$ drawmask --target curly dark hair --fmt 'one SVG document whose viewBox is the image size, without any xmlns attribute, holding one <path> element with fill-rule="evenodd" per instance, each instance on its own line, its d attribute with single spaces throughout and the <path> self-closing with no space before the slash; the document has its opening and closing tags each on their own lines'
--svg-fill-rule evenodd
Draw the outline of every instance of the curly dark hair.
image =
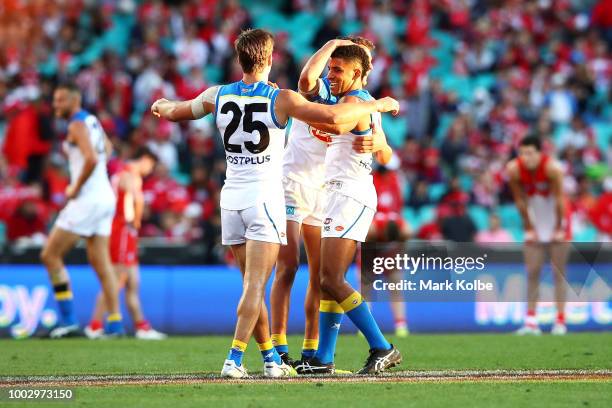
<svg viewBox="0 0 612 408">
<path fill-rule="evenodd" d="M 360 63 L 362 69 L 361 76 L 362 80 L 365 77 L 366 73 L 373 69 L 370 61 L 370 57 L 367 53 L 361 46 L 357 45 L 350 45 L 346 46 L 342 46 L 335 49 L 332 54 L 330 58 L 337 58 L 342 59 L 346 61 L 356 62 Z"/>
</svg>

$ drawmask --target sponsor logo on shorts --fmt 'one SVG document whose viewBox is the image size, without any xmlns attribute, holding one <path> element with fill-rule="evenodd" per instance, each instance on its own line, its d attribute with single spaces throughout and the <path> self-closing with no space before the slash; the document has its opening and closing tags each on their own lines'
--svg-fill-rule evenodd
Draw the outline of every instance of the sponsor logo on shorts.
<svg viewBox="0 0 612 408">
<path fill-rule="evenodd" d="M 332 228 L 328 225 L 326 225 L 325 227 L 324 225 L 324 230 L 325 232 L 329 232 L 331 229 Z"/>
<path fill-rule="evenodd" d="M 325 225 L 329 225 L 332 221 L 332 218 L 326 218 L 324 222 Z"/>
<path fill-rule="evenodd" d="M 335 230 L 339 232 L 344 230 L 344 227 L 342 226 L 337 226 L 336 225 Z"/>
<path fill-rule="evenodd" d="M 295 206 L 286 206 L 286 215 L 295 215 Z"/>
</svg>

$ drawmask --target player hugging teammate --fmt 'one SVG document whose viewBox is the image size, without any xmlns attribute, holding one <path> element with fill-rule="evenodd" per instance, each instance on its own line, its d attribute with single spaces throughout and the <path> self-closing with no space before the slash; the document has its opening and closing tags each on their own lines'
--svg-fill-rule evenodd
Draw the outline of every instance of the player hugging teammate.
<svg viewBox="0 0 612 408">
<path fill-rule="evenodd" d="M 181 102 L 162 99 L 155 102 L 151 109 L 156 116 L 175 121 L 198 119 L 212 113 L 222 137 L 227 157 L 235 157 L 227 160 L 226 180 L 221 192 L 222 243 L 231 247 L 243 276 L 243 291 L 237 310 L 238 317 L 233 342 L 221 371 L 223 377 L 242 378 L 248 375 L 241 359 L 251 336 L 255 337 L 264 361 L 263 374 L 268 377 L 284 377 L 296 374 L 295 370 L 282 359 L 271 341 L 267 310 L 264 299 L 266 285 L 278 256 L 281 245 L 286 245 L 286 213 L 282 175 L 285 129 L 289 116 L 324 130 L 330 129 L 342 135 L 330 143 L 330 147 L 336 145 L 337 155 L 330 157 L 334 161 L 340 159 L 349 166 L 347 174 L 356 180 L 347 180 L 346 186 L 355 189 L 358 182 L 366 182 L 364 189 L 370 192 L 366 170 L 358 162 L 371 162 L 372 153 L 355 153 L 352 146 L 356 135 L 348 132 L 370 133 L 373 113 L 380 119 L 378 112 L 398 112 L 399 104 L 391 98 L 373 100 L 366 91 L 360 90 L 366 70 L 369 66 L 369 57 L 361 47 L 354 45 L 345 48 L 353 48 L 332 68 L 334 73 L 329 75 L 331 91 L 343 96 L 342 103 L 327 105 L 310 102 L 296 92 L 276 89 L 267 82 L 272 63 L 273 35 L 263 30 L 247 30 L 238 37 L 235 44 L 238 60 L 243 72 L 243 80 L 230 84 L 211 87 L 193 100 Z M 348 312 L 355 310 L 353 316 L 360 316 L 360 326 L 377 335 L 374 350 L 368 361 L 380 370 L 389 366 L 390 356 L 400 354 L 384 340 L 365 304 L 361 303 L 359 295 L 350 288 L 334 293 L 329 297 L 343 296 L 347 289 L 350 295 L 343 304 Z M 341 214 L 343 196 L 337 196 L 335 202 L 338 208 L 328 204 L 327 211 L 339 210 L 337 218 L 356 217 L 355 223 L 361 220 L 352 234 L 358 234 L 369 226 L 374 209 L 365 210 L 365 205 L 355 215 L 353 210 L 362 205 L 356 200 L 346 199 L 351 210 Z M 347 255 L 361 236 L 347 237 Z M 343 280 L 346 269 L 332 267 L 333 275 Z M 324 279 L 322 274 L 321 282 L 324 290 L 335 288 Z M 375 208 L 376 200 L 375 196 L 368 195 L 367 204 Z M 387 143 L 381 151 L 390 154 Z M 334 306 L 335 300 L 329 303 L 335 311 L 341 306 Z M 360 167 L 357 174 L 353 174 L 356 166 Z M 270 160 L 260 159 L 268 155 Z M 347 234 L 353 229 L 347 226 Z"/>
</svg>

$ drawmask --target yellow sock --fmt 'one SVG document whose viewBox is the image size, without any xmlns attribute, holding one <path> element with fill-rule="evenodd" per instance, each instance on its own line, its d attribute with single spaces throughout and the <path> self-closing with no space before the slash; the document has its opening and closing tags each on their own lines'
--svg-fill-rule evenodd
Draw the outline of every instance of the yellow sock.
<svg viewBox="0 0 612 408">
<path fill-rule="evenodd" d="M 286 345 L 288 344 L 286 334 L 272 334 L 271 337 L 271 341 L 274 346 L 279 346 Z"/>
<path fill-rule="evenodd" d="M 340 304 L 333 300 L 321 300 L 320 303 L 319 311 L 321 312 L 334 313 L 344 313 L 344 311 Z"/>
<path fill-rule="evenodd" d="M 317 350 L 318 346 L 318 339 L 304 339 L 303 341 L 303 345 L 302 349 L 305 350 Z"/>
<path fill-rule="evenodd" d="M 362 302 L 362 298 L 359 292 L 355 291 L 348 297 L 340 303 L 341 308 L 343 309 L 345 313 L 346 313 L 354 309 L 359 306 Z"/>
<path fill-rule="evenodd" d="M 265 351 L 270 350 L 273 348 L 274 348 L 273 342 L 270 340 L 267 341 L 263 343 L 257 343 L 258 347 L 260 351 Z"/>
<path fill-rule="evenodd" d="M 112 313 L 108 315 L 107 320 L 109 322 L 117 321 L 121 321 L 122 319 L 122 317 L 120 313 Z"/>
<path fill-rule="evenodd" d="M 247 343 L 241 341 L 236 339 L 233 339 L 231 348 L 244 352 L 245 351 L 247 347 Z"/>
</svg>

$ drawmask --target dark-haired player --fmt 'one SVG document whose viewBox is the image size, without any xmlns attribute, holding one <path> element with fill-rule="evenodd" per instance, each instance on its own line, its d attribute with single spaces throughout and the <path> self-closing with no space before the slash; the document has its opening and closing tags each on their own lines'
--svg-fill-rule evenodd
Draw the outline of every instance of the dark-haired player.
<svg viewBox="0 0 612 408">
<path fill-rule="evenodd" d="M 131 160 L 112 176 L 111 183 L 114 188 L 117 198 L 110 239 L 110 253 L 114 271 L 119 281 L 119 288 L 125 287 L 126 291 L 125 296 L 127 307 L 135 327 L 135 337 L 144 340 L 161 340 L 168 336 L 153 329 L 143 314 L 139 295 L 140 278 L 138 268 L 138 231 L 141 225 L 144 203 L 142 188 L 143 178 L 149 175 L 153 170 L 158 160 L 157 156 L 146 146 L 138 149 Z M 103 336 L 102 318 L 106 310 L 105 302 L 102 293 L 98 293 L 92 318 L 89 324 L 84 330 L 87 337 L 94 339 Z"/>
<path fill-rule="evenodd" d="M 299 265 L 300 251 L 300 235 L 302 235 L 308 261 L 309 275 L 309 282 L 304 303 L 305 319 L 304 338 L 300 360 L 307 360 L 313 357 L 318 347 L 318 323 L 320 300 L 320 291 L 319 278 L 321 234 L 325 201 L 325 157 L 328 144 L 331 140 L 331 135 L 295 118 L 292 123 L 283 159 L 283 183 L 285 195 L 287 226 L 287 244 L 280 249 L 270 296 L 271 314 L 272 342 L 284 361 L 294 363 L 289 357 L 289 351 L 286 334 L 289 312 L 290 294 Z M 311 101 L 328 105 L 336 104 L 337 99 L 330 89 L 330 81 L 326 78 L 320 78 L 331 55 L 338 47 L 357 43 L 365 47 L 368 53 L 375 47 L 366 39 L 359 37 L 347 37 L 329 41 L 310 57 L 302 70 L 298 85 L 300 93 Z"/>
<path fill-rule="evenodd" d="M 388 98 L 366 103 L 328 106 L 310 102 L 294 91 L 276 89 L 268 84 L 268 76 L 271 68 L 274 42 L 272 34 L 264 30 L 256 29 L 242 32 L 235 43 L 238 61 L 243 71 L 243 80 L 230 84 L 209 88 L 193 100 L 178 102 L 161 99 L 155 102 L 150 110 L 157 116 L 174 121 L 199 119 L 213 112 L 225 146 L 227 167 L 225 183 L 221 192 L 222 243 L 231 247 L 243 275 L 243 291 L 237 310 L 238 317 L 232 346 L 221 372 L 222 377 L 242 378 L 248 375 L 242 363 L 242 358 L 250 337 L 254 335 L 264 359 L 264 375 L 271 377 L 282 377 L 294 374 L 295 370 L 283 362 L 270 339 L 267 310 L 264 300 L 265 287 L 277 258 L 280 245 L 286 245 L 286 223 L 284 193 L 282 183 L 282 162 L 286 125 L 290 116 L 305 121 L 337 124 L 350 122 L 361 116 L 376 112 L 399 111 L 398 101 Z"/>
<path fill-rule="evenodd" d="M 365 240 L 377 207 L 377 197 L 371 173 L 373 156 L 371 151 L 360 152 L 353 149 L 353 144 L 357 137 L 372 134 L 372 127 L 381 128 L 381 114 L 362 114 L 349 123 L 337 125 L 321 124 L 310 124 L 332 134 L 326 154 L 325 167 L 326 194 L 325 216 L 322 234 L 320 280 L 322 292 L 319 321 L 319 346 L 314 358 L 295 367 L 301 374 L 327 374 L 335 372 L 334 355 L 337 337 L 343 314 L 347 315 L 368 341 L 370 352 L 364 367 L 357 373 L 362 374 L 379 373 L 399 364 L 402 358 L 400 352 L 385 339 L 361 295 L 351 287 L 345 279 L 345 275 L 354 258 L 357 243 Z M 364 78 L 371 67 L 370 57 L 363 47 L 356 45 L 347 45 L 335 49 L 331 55 L 328 76 L 331 92 L 339 97 L 338 107 L 351 102 L 358 105 L 373 99 L 363 87 Z M 386 145 L 375 153 L 378 162 L 385 164 L 390 160 L 393 151 Z"/>
<path fill-rule="evenodd" d="M 81 107 L 81 95 L 79 90 L 74 84 L 65 84 L 57 87 L 54 92 L 53 105 L 56 117 L 68 120 L 68 132 L 63 144 L 63 148 L 68 157 L 70 176 L 70 183 L 66 191 L 67 203 L 60 213 L 41 253 L 41 259 L 50 277 L 59 310 L 59 325 L 50 332 L 50 337 L 55 338 L 71 336 L 79 333 L 79 328 L 73 307 L 73 295 L 71 290 L 69 277 L 62 259 L 82 236 L 85 240 L 88 259 L 99 278 L 108 312 L 105 332 L 109 335 L 119 335 L 123 333 L 122 321 L 119 309 L 117 284 L 110 260 L 108 239 L 115 209 L 115 196 L 108 178 L 106 163 L 111 149 L 110 143 L 98 119 Z"/>
<path fill-rule="evenodd" d="M 563 190 L 563 173 L 558 163 L 551 157 L 541 152 L 541 140 L 535 136 L 528 136 L 522 140 L 518 149 L 518 157 L 507 164 L 507 172 L 512 193 L 523 222 L 525 242 L 524 251 L 528 282 L 528 299 L 527 314 L 524 325 L 516 333 L 520 335 L 532 334 L 537 335 L 541 334 L 536 315 L 536 308 L 539 294 L 540 274 L 548 252 L 553 272 L 557 315 L 551 334 L 562 335 L 567 332 L 564 311 L 566 299 L 566 267 L 568 256 L 568 242 L 571 238 L 569 215 Z"/>
</svg>

